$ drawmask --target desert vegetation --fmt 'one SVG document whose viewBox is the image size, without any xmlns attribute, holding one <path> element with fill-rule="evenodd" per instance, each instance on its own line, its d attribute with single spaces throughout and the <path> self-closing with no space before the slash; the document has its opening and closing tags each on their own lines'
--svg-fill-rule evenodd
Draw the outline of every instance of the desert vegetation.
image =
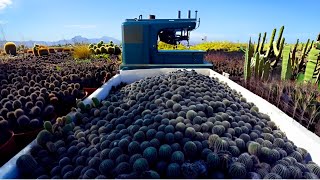
<svg viewBox="0 0 320 180">
<path fill-rule="evenodd" d="M 130 84 L 121 83 L 118 87 L 112 87 L 111 91 L 105 99 L 90 98 L 90 104 L 84 103 L 90 94 L 117 75 L 121 61 L 121 46 L 101 41 L 95 44 L 78 44 L 70 46 L 53 47 L 37 44 L 30 48 L 15 45 L 11 42 L 7 42 L 1 51 L 0 62 L 0 165 L 5 163 L 34 139 L 35 143 L 29 152 L 19 157 L 16 164 L 20 178 L 58 178 L 62 179 L 91 178 L 132 178 L 247 178 L 254 179 L 291 178 L 320 178 L 320 166 L 313 162 L 308 151 L 302 147 L 297 147 L 273 121 L 268 115 L 261 113 L 254 102 L 250 102 L 239 93 L 217 79 L 199 74 L 195 71 L 180 70 L 166 75 L 160 75 L 141 79 Z M 247 43 L 217 42 L 206 42 L 188 47 L 181 44 L 174 46 L 159 42 L 158 49 L 174 49 L 183 50 L 190 49 L 207 51 L 205 59 L 213 64 L 213 70 L 222 74 L 227 73 L 231 79 L 274 105 L 312 132 L 320 136 L 320 95 L 319 88 L 320 66 L 320 37 L 305 43 L 286 44 L 283 34 L 284 26 L 278 32 L 275 28 L 270 35 L 266 33 L 260 34 L 257 40 L 249 39 Z"/>
</svg>

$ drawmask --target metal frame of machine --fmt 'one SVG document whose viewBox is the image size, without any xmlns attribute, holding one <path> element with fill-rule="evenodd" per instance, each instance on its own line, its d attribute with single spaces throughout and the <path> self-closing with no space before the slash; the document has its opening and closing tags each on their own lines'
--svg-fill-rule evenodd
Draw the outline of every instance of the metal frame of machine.
<svg viewBox="0 0 320 180">
<path fill-rule="evenodd" d="M 197 50 L 158 50 L 158 40 L 172 45 L 176 45 L 182 41 L 189 41 L 190 32 L 199 27 L 201 18 L 197 19 L 197 10 L 195 13 L 195 18 L 191 18 L 191 10 L 188 14 L 188 18 L 182 19 L 180 10 L 178 13 L 178 19 L 156 19 L 154 15 L 150 15 L 149 19 L 143 19 L 141 14 L 139 18 L 131 19 L 126 19 L 122 26 L 122 64 L 120 69 L 124 70 L 158 68 L 208 68 L 212 69 L 213 65 L 205 61 L 204 58 L 205 51 Z"/>
</svg>

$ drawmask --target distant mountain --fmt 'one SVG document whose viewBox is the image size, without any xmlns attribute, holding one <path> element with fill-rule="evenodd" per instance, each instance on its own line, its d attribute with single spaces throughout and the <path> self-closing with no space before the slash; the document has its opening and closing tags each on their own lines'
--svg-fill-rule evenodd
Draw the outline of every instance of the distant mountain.
<svg viewBox="0 0 320 180">
<path fill-rule="evenodd" d="M 107 43 L 108 42 L 112 41 L 116 44 L 120 44 L 122 42 L 119 40 L 111 37 L 105 36 L 104 36 L 100 38 L 93 38 L 91 39 L 80 36 L 76 36 L 72 38 L 71 39 L 55 41 L 12 41 L 17 45 L 22 45 L 22 44 L 28 47 L 32 47 L 35 44 L 40 44 L 50 46 L 63 45 L 67 44 L 84 43 L 97 43 L 101 41 L 101 40 Z M 0 41 L 0 45 L 3 46 L 6 42 L 7 41 Z"/>
</svg>

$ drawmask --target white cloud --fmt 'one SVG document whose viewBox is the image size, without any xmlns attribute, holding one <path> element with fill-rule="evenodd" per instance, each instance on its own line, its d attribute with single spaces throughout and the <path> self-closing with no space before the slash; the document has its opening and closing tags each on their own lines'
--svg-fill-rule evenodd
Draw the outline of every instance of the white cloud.
<svg viewBox="0 0 320 180">
<path fill-rule="evenodd" d="M 98 27 L 95 25 L 90 25 L 80 24 L 76 24 L 74 25 L 66 25 L 63 27 L 68 28 L 73 28 L 86 29 L 90 29 Z"/>
<path fill-rule="evenodd" d="M 2 10 L 6 8 L 8 6 L 12 4 L 12 0 L 0 0 L 0 10 Z"/>
</svg>

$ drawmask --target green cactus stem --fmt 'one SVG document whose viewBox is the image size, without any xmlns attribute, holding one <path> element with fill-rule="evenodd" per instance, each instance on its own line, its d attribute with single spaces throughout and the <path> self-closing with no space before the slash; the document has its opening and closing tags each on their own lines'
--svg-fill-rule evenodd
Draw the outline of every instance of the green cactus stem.
<svg viewBox="0 0 320 180">
<path fill-rule="evenodd" d="M 279 49 L 279 46 L 281 46 L 282 37 L 284 29 L 284 27 L 283 25 L 280 29 L 279 35 L 277 40 L 276 43 L 277 43 L 276 45 Z"/>
<path fill-rule="evenodd" d="M 259 33 L 257 45 L 255 51 L 255 52 L 259 52 L 259 51 L 260 47 L 259 49 L 260 45 L 261 33 Z"/>
<path fill-rule="evenodd" d="M 259 71 L 260 57 L 259 53 L 257 51 L 255 54 L 254 61 L 255 65 L 254 63 L 254 73 L 256 78 L 258 78 Z"/>
<path fill-rule="evenodd" d="M 309 53 L 313 46 L 314 41 L 312 41 L 310 45 L 307 49 L 307 53 L 306 51 L 307 55 Z"/>
<path fill-rule="evenodd" d="M 259 52 L 262 53 L 263 53 L 264 46 L 267 34 L 266 32 L 265 32 L 262 40 L 260 44 L 260 48 Z"/>
<path fill-rule="evenodd" d="M 313 47 L 308 55 L 308 61 L 306 67 L 304 79 L 304 81 L 309 82 L 316 83 L 314 82 L 318 81 L 317 79 L 320 69 L 320 50 L 314 48 Z"/>
<path fill-rule="evenodd" d="M 245 53 L 245 57 L 244 70 L 244 77 L 245 81 L 248 81 L 251 77 L 251 59 L 253 55 L 254 48 L 251 42 L 251 37 L 248 43 L 248 46 Z"/>
<path fill-rule="evenodd" d="M 283 48 L 284 47 L 285 39 L 286 38 L 282 38 L 281 42 L 279 47 L 274 47 L 274 52 L 276 56 L 276 58 L 271 64 L 272 68 L 276 67 L 281 57 Z"/>
<path fill-rule="evenodd" d="M 284 50 L 283 51 L 282 65 L 281 76 L 281 80 L 286 80 L 291 79 L 292 75 L 292 70 L 291 57 L 290 52 L 291 54 L 291 47 L 289 46 L 285 46 Z"/>
<path fill-rule="evenodd" d="M 291 57 L 291 64 L 293 65 L 293 69 L 296 69 L 297 67 L 298 60 L 297 62 L 298 58 L 296 56 L 297 48 L 299 43 L 299 39 L 297 39 L 296 43 L 293 48 L 292 50 Z"/>
<path fill-rule="evenodd" d="M 262 78 L 263 71 L 265 67 L 265 58 L 262 56 L 260 56 L 259 59 L 259 64 L 258 75 L 259 79 Z"/>
<path fill-rule="evenodd" d="M 273 42 L 275 37 L 276 29 L 274 29 L 272 33 L 271 38 L 270 40 L 268 49 L 266 53 L 266 57 L 270 57 L 270 54 L 272 50 Z"/>
<path fill-rule="evenodd" d="M 264 67 L 262 75 L 262 79 L 265 81 L 267 81 L 269 79 L 271 66 L 270 63 L 270 61 L 267 61 L 264 65 Z"/>
</svg>

